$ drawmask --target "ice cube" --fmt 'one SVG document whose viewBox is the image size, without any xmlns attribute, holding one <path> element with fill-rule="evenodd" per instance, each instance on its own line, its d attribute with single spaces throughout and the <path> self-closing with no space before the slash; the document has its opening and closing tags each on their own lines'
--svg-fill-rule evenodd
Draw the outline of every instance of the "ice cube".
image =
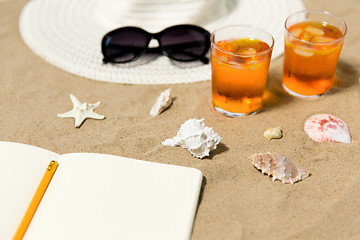
<svg viewBox="0 0 360 240">
<path fill-rule="evenodd" d="M 309 33 L 314 36 L 323 36 L 325 34 L 323 30 L 319 28 L 311 26 L 307 26 L 305 29 L 306 32 Z"/>
<path fill-rule="evenodd" d="M 256 60 L 256 59 L 254 56 L 251 60 L 247 61 L 248 66 L 249 65 L 257 64 L 261 61 Z"/>
<path fill-rule="evenodd" d="M 297 38 L 299 38 L 302 33 L 303 33 L 303 29 L 299 28 L 294 28 L 294 29 L 290 31 L 290 34 L 296 37 Z"/>
<path fill-rule="evenodd" d="M 232 52 L 233 52 L 237 49 L 237 45 L 232 41 L 233 42 L 224 41 L 226 40 L 220 40 L 222 41 L 218 41 L 216 44 L 220 49 L 225 51 Z"/>
<path fill-rule="evenodd" d="M 220 48 L 221 49 L 225 49 L 226 45 L 226 42 L 223 40 L 219 41 L 216 43 L 216 46 Z"/>
<path fill-rule="evenodd" d="M 237 53 L 241 53 L 238 51 L 242 51 L 242 49 L 249 48 L 249 49 L 251 48 L 258 52 L 261 51 L 261 45 L 259 41 L 259 40 L 251 38 L 245 38 L 241 39 L 237 39 L 236 41 L 234 41 L 237 45 L 238 46 Z M 244 54 L 246 54 L 245 52 Z M 250 54 L 252 54 L 251 52 Z"/>
<path fill-rule="evenodd" d="M 312 37 L 313 36 L 309 33 L 305 32 L 304 35 L 303 33 L 300 39 L 306 41 L 310 41 Z"/>
<path fill-rule="evenodd" d="M 314 36 L 316 37 L 312 38 L 312 42 L 319 43 L 324 43 L 331 42 L 335 40 L 337 39 L 335 39 L 330 37 L 320 36 Z"/>
<path fill-rule="evenodd" d="M 309 51 L 304 49 L 296 48 L 294 48 L 294 51 L 295 53 L 304 57 L 310 57 L 314 55 L 314 52 L 313 51 Z"/>
<path fill-rule="evenodd" d="M 234 61 L 229 61 L 228 64 L 231 65 L 232 68 L 239 69 L 244 69 L 244 67 L 241 63 Z"/>
<path fill-rule="evenodd" d="M 229 58 L 225 56 L 219 56 L 218 59 L 218 64 L 225 63 L 227 63 L 229 60 Z"/>
<path fill-rule="evenodd" d="M 285 40 L 285 45 L 288 47 L 293 47 L 294 44 L 292 43 L 286 39 Z"/>
<path fill-rule="evenodd" d="M 240 51 L 239 49 L 237 53 L 239 54 L 243 54 L 247 55 L 246 54 L 250 55 L 255 54 L 257 53 L 256 49 L 255 49 L 251 47 L 243 47 L 245 48 L 241 48 Z"/>
<path fill-rule="evenodd" d="M 259 63 L 255 63 L 257 64 L 252 64 L 249 68 L 249 70 L 254 70 L 252 71 L 256 70 L 259 70 L 261 68 L 261 64 Z"/>
</svg>

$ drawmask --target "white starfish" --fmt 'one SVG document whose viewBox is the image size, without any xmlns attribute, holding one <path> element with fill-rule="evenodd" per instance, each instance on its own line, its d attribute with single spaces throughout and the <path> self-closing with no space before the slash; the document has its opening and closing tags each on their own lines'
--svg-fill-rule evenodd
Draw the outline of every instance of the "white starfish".
<svg viewBox="0 0 360 240">
<path fill-rule="evenodd" d="M 72 110 L 62 114 L 57 114 L 58 117 L 65 118 L 74 118 L 75 120 L 75 127 L 80 127 L 83 122 L 86 119 L 90 118 L 94 119 L 98 119 L 102 120 L 106 117 L 93 112 L 94 109 L 100 105 L 100 101 L 97 102 L 93 104 L 87 104 L 86 102 L 82 103 L 72 94 L 70 94 L 70 97 L 74 107 L 73 108 Z"/>
</svg>

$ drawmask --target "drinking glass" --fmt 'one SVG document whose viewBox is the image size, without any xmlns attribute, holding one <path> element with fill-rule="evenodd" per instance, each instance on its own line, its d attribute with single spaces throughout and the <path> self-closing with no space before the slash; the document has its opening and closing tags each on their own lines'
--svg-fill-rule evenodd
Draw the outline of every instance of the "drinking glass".
<svg viewBox="0 0 360 240">
<path fill-rule="evenodd" d="M 211 35 L 211 59 L 212 81 L 212 102 L 215 110 L 229 117 L 237 117 L 256 113 L 261 108 L 262 104 L 263 94 L 265 89 L 274 41 L 272 35 L 256 27 L 240 25 L 234 25 L 220 28 L 214 31 Z"/>
<path fill-rule="evenodd" d="M 307 11 L 303 11 L 292 14 L 288 17 L 285 23 L 285 44 L 283 74 L 283 88 L 290 94 L 299 97 L 312 98 L 316 98 L 328 91 L 332 86 L 339 57 L 347 29 L 345 22 L 339 18 L 327 12 Z"/>
</svg>

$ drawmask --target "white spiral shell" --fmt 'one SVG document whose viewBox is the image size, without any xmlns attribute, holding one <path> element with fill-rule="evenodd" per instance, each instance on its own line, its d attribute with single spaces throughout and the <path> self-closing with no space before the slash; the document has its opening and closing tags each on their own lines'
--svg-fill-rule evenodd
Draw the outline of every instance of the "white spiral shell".
<svg viewBox="0 0 360 240">
<path fill-rule="evenodd" d="M 197 119 L 190 119 L 184 122 L 178 131 L 177 136 L 167 139 L 161 143 L 164 145 L 173 147 L 178 146 L 188 149 L 187 150 L 194 156 L 198 158 L 202 158 L 209 155 L 210 151 L 216 149 L 217 146 L 222 139 L 212 128 L 206 127 L 204 125 L 204 118 L 199 120 Z"/>
</svg>

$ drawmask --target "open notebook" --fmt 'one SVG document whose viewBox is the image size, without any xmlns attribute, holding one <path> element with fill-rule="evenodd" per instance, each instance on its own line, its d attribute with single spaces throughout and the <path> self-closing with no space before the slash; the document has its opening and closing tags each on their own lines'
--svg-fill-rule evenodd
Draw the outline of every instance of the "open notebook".
<svg viewBox="0 0 360 240">
<path fill-rule="evenodd" d="M 84 239 L 89 240 L 94 239 L 146 239 L 167 240 L 186 239 L 190 238 L 202 180 L 202 173 L 196 169 L 178 166 L 150 162 L 110 155 L 87 153 L 75 153 L 60 155 L 37 147 L 16 143 L 0 142 L 0 150 L 1 154 L 0 163 L 0 239 L 11 239 L 14 235 L 44 174 L 51 160 L 56 160 L 59 165 L 35 214 L 27 230 L 23 239 L 31 240 Z"/>
</svg>

